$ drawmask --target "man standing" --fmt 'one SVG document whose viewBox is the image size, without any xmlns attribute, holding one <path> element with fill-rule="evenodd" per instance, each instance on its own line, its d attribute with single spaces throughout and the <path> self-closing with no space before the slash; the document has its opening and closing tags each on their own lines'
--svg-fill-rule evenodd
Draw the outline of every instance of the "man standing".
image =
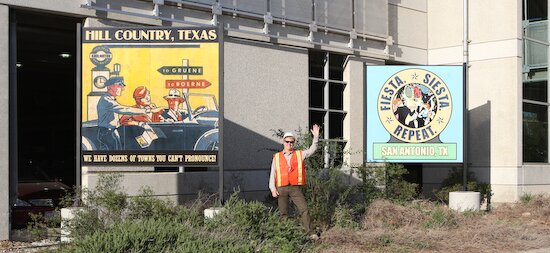
<svg viewBox="0 0 550 253">
<path fill-rule="evenodd" d="M 123 77 L 112 77 L 104 83 L 107 88 L 107 92 L 101 96 L 97 104 L 98 120 L 98 134 L 97 138 L 99 142 L 99 150 L 121 150 L 122 148 L 119 135 L 117 129 L 119 126 L 119 121 L 118 114 L 127 115 L 140 115 L 159 112 L 163 109 L 159 108 L 149 109 L 129 107 L 121 105 L 116 101 L 116 97 L 120 96 L 125 86 Z"/>
<path fill-rule="evenodd" d="M 302 192 L 302 188 L 306 182 L 306 175 L 304 159 L 311 156 L 316 150 L 319 136 L 319 126 L 315 124 L 312 129 L 313 139 L 312 145 L 306 150 L 294 150 L 295 140 L 294 135 L 290 132 L 285 133 L 283 137 L 283 151 L 274 154 L 271 169 L 269 184 L 272 196 L 278 199 L 278 206 L 280 214 L 284 218 L 288 217 L 288 211 L 289 197 L 297 207 L 301 217 L 304 228 L 309 235 L 311 239 L 318 239 L 318 237 L 312 229 L 310 222 L 310 218 L 306 200 Z"/>
</svg>

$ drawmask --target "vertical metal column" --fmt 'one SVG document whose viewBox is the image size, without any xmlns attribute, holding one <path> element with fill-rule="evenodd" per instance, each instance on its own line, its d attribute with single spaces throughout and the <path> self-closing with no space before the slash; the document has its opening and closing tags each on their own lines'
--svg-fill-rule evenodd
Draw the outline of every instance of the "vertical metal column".
<svg viewBox="0 0 550 253">
<path fill-rule="evenodd" d="M 328 81 L 330 78 L 330 53 L 325 51 L 325 61 L 323 79 L 325 78 L 323 92 L 324 90 L 324 103 L 323 108 L 325 111 L 323 126 L 324 124 L 323 134 L 323 138 L 328 141 L 329 137 L 329 133 L 328 129 L 330 129 L 329 124 L 329 119 L 330 115 L 329 110 L 329 93 L 330 89 L 329 88 L 330 82 Z M 329 147 L 328 144 L 325 148 L 324 162 L 325 168 L 328 168 L 330 159 Z"/>
<path fill-rule="evenodd" d="M 223 22 L 219 21 L 218 27 L 219 49 L 219 100 L 220 104 L 219 109 L 219 117 L 218 121 L 219 135 L 218 154 L 219 176 L 219 185 L 220 207 L 224 202 L 224 151 L 224 84 L 224 33 Z"/>
<path fill-rule="evenodd" d="M 469 130 L 468 91 L 468 76 L 469 66 L 468 31 L 468 0 L 464 0 L 463 27 L 463 70 L 463 100 L 464 104 L 463 106 L 464 110 L 463 117 L 463 187 L 462 191 L 467 191 L 468 159 L 468 148 Z"/>
<path fill-rule="evenodd" d="M 9 182 L 10 180 L 9 189 L 9 208 L 13 207 L 17 197 L 18 175 L 18 133 L 17 129 L 18 125 L 17 94 L 17 20 L 14 12 L 10 10 L 9 45 Z M 11 210 L 10 212 L 10 231 L 11 229 Z"/>
<path fill-rule="evenodd" d="M 82 74 L 81 63 L 82 62 L 81 53 L 82 26 L 79 22 L 76 25 L 76 90 L 76 106 L 76 145 L 76 157 L 75 161 L 76 179 L 76 190 L 81 188 L 82 173 L 81 175 L 81 138 L 82 106 L 81 100 L 82 98 L 82 93 L 81 89 L 82 87 L 82 82 L 81 78 Z M 76 198 L 76 205 L 80 205 L 78 204 L 79 198 Z"/>
</svg>

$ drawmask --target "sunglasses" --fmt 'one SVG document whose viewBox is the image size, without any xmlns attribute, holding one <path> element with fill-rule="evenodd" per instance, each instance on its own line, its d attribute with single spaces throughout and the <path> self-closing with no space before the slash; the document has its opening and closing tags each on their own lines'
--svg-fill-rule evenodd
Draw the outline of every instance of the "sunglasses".
<svg viewBox="0 0 550 253">
<path fill-rule="evenodd" d="M 287 143 L 294 144 L 296 142 L 294 141 L 284 141 Z"/>
</svg>

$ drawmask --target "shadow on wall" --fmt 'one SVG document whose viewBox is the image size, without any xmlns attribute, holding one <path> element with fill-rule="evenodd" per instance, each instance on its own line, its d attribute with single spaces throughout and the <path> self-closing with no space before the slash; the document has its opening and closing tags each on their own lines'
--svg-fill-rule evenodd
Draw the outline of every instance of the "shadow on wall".
<svg viewBox="0 0 550 253">
<path fill-rule="evenodd" d="M 265 129 L 266 132 L 258 133 L 229 120 L 225 119 L 224 124 L 224 170 L 267 170 L 271 167 L 272 154 L 282 149 L 282 145 L 279 141 L 275 141 L 279 138 L 272 135 L 275 133 L 269 129 Z M 286 131 L 292 131 L 295 129 L 283 129 Z"/>
<path fill-rule="evenodd" d="M 468 154 L 468 169 L 476 178 L 479 183 L 491 183 L 491 121 L 491 104 L 488 100 L 487 103 L 469 110 L 469 123 Z M 454 168 L 460 175 L 453 174 L 452 184 L 457 183 L 462 185 L 462 172 L 463 168 L 462 164 L 424 164 L 423 183 L 423 194 L 427 197 L 436 197 L 433 193 L 434 190 L 441 188 L 441 183 L 450 176 L 449 172 Z"/>
<path fill-rule="evenodd" d="M 247 128 L 226 119 L 224 121 L 224 144 L 223 148 L 224 178 L 224 194 L 225 200 L 234 190 L 239 189 L 241 197 L 250 200 L 264 200 L 268 193 L 268 189 L 269 171 L 271 164 L 273 154 L 282 148 L 281 144 L 268 137 L 275 133 L 267 129 L 261 133 L 255 132 Z M 178 174 L 178 191 L 180 194 L 179 202 L 181 203 L 195 198 L 199 192 L 207 194 L 213 194 L 218 192 L 219 188 L 219 171 L 214 170 L 203 172 L 189 172 Z"/>
<path fill-rule="evenodd" d="M 470 126 L 469 128 L 468 157 L 469 162 L 468 171 L 473 172 L 478 182 L 490 184 L 491 180 L 491 101 L 487 101 L 487 103 L 469 110 L 469 118 Z M 491 193 L 487 197 L 487 206 L 490 206 L 491 202 Z"/>
<path fill-rule="evenodd" d="M 479 181 L 489 183 L 491 182 L 490 174 L 491 162 L 491 102 L 487 100 L 487 103 L 472 109 L 470 109 L 469 114 L 470 125 L 469 132 L 469 153 L 468 151 L 469 159 L 469 169 L 475 173 L 475 175 Z"/>
</svg>

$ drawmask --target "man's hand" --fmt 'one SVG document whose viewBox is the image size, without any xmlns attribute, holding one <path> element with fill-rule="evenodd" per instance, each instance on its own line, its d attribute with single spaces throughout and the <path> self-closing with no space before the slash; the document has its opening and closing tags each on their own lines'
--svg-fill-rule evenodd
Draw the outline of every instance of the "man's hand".
<svg viewBox="0 0 550 253">
<path fill-rule="evenodd" d="M 276 190 L 272 190 L 271 192 L 273 197 L 276 198 L 279 196 L 279 192 Z"/>
<path fill-rule="evenodd" d="M 319 125 L 315 124 L 314 124 L 311 130 L 310 130 L 314 137 L 318 137 L 319 135 L 320 129 Z"/>
</svg>

